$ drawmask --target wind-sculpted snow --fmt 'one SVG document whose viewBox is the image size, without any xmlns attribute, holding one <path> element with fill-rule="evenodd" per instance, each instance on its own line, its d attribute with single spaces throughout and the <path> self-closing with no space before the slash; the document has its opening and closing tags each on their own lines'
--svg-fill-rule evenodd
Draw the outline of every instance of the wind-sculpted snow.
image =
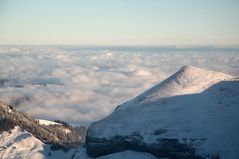
<svg viewBox="0 0 239 159">
<path fill-rule="evenodd" d="M 18 107 L 19 109 L 32 115 L 38 118 L 53 120 L 63 120 L 75 124 L 86 124 L 99 119 L 107 115 L 114 110 L 116 106 L 132 98 L 144 90 L 167 77 L 177 70 L 180 66 L 190 64 L 234 75 L 239 74 L 239 50 L 236 48 L 203 48 L 163 47 L 159 48 L 129 47 L 85 47 L 63 46 L 0 46 L 0 100 Z"/>
</svg>

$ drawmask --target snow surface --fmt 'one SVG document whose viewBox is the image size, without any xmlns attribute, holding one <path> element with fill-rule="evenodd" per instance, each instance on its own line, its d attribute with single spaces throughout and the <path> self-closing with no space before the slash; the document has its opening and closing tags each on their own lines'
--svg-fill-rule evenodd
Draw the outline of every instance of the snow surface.
<svg viewBox="0 0 239 159">
<path fill-rule="evenodd" d="M 115 153 L 107 155 L 100 157 L 96 158 L 99 159 L 157 159 L 156 157 L 148 153 L 139 152 L 127 150 L 126 151 Z"/>
<path fill-rule="evenodd" d="M 25 158 L 43 159 L 45 158 L 42 152 L 43 152 L 44 148 L 43 149 L 44 144 L 38 139 L 36 138 L 31 134 L 27 132 L 23 131 L 18 127 L 16 127 L 10 132 L 4 132 L 1 134 L 0 135 L 0 158 L 3 159 L 12 159 Z"/>
<path fill-rule="evenodd" d="M 164 98 L 181 95 L 190 94 L 200 93 L 214 84 L 219 82 L 223 80 L 226 80 L 232 78 L 232 76 L 219 72 L 204 70 L 196 67 L 190 66 L 183 66 L 179 71 L 167 79 L 148 90 L 138 96 L 128 103 L 124 104 L 125 105 L 121 107 L 118 109 L 123 109 L 134 106 L 150 103 L 154 101 L 158 101 L 159 99 Z"/>
<path fill-rule="evenodd" d="M 145 143 L 152 143 L 156 142 L 158 138 L 175 138 L 180 139 L 182 143 L 191 142 L 183 139 L 197 139 L 202 142 L 198 145 L 197 153 L 204 155 L 210 154 L 219 155 L 225 158 L 232 159 L 237 159 L 239 155 L 239 89 L 239 79 L 223 73 L 205 70 L 189 66 L 185 66 L 171 77 L 162 82 L 128 102 L 127 102 L 120 106 L 109 116 L 102 120 L 91 125 L 88 132 L 91 137 L 101 138 L 105 138 L 109 139 L 114 136 L 119 135 L 130 135 L 137 131 L 142 136 Z M 160 133 L 158 136 L 153 133 L 159 129 L 164 133 Z"/>
<path fill-rule="evenodd" d="M 41 119 L 38 119 L 40 124 L 43 125 L 61 125 L 61 124 L 53 121 Z"/>
<path fill-rule="evenodd" d="M 157 159 L 156 157 L 148 153 L 132 151 L 131 150 L 128 150 L 120 152 L 110 154 L 96 158 L 95 159 Z M 86 150 L 85 148 L 81 148 L 77 153 L 77 155 L 72 159 L 92 159 L 94 158 L 91 158 L 87 155 Z"/>
<path fill-rule="evenodd" d="M 70 151 L 65 152 L 61 150 L 54 151 L 50 150 L 50 145 L 45 144 L 38 139 L 34 137 L 31 133 L 24 131 L 22 131 L 20 127 L 16 127 L 9 132 L 3 132 L 0 136 L 0 159 L 21 159 L 19 158 L 26 159 L 68 159 L 72 157 L 76 152 L 77 154 L 79 148 L 75 148 L 68 150 Z"/>
<path fill-rule="evenodd" d="M 41 125 L 62 125 L 62 124 L 52 121 L 49 120 L 39 119 L 38 120 Z M 71 132 L 71 130 L 67 128 L 63 128 L 62 126 L 61 130 L 65 132 L 67 134 Z"/>
</svg>

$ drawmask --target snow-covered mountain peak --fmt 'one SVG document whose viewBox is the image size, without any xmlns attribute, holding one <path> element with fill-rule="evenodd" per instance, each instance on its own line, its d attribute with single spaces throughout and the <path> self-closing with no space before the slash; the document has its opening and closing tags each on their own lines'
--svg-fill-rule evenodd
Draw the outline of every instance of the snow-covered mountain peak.
<svg viewBox="0 0 239 159">
<path fill-rule="evenodd" d="M 200 79 L 208 79 L 208 77 L 213 75 L 213 79 L 212 77 L 211 80 L 219 79 L 221 80 L 226 79 L 231 77 L 231 76 L 221 72 L 218 72 L 204 69 L 195 67 L 193 66 L 187 65 L 182 67 L 181 68 L 181 69 L 173 75 L 172 75 L 170 79 L 175 80 L 181 80 L 182 82 L 190 78 L 191 79 L 199 78 Z M 206 76 L 207 74 L 208 76 Z"/>
<path fill-rule="evenodd" d="M 205 90 L 206 89 L 212 85 L 220 81 L 227 80 L 233 77 L 231 76 L 221 72 L 211 71 L 191 66 L 183 66 L 181 69 L 170 77 L 160 84 L 159 83 L 158 89 L 164 89 L 164 94 L 161 95 L 166 96 L 171 96 L 185 94 L 198 93 Z"/>
<path fill-rule="evenodd" d="M 133 105 L 144 105 L 148 103 L 157 101 L 163 98 L 166 98 L 174 96 L 189 94 L 199 93 L 203 91 L 216 83 L 233 78 L 233 77 L 227 74 L 219 72 L 213 71 L 211 71 L 187 65 L 188 66 L 183 66 L 180 70 L 162 82 L 161 82 L 154 86 L 150 89 L 144 92 L 129 102 L 127 102 L 116 109 L 124 109 L 129 107 Z"/>
<path fill-rule="evenodd" d="M 123 104 L 116 109 L 112 114 L 105 118 L 92 124 L 88 129 L 86 139 L 87 153 L 94 157 L 106 154 L 126 150 L 143 150 L 152 154 L 160 158 L 183 158 L 187 159 L 196 158 L 208 158 L 212 159 L 216 158 L 237 159 L 239 152 L 238 136 L 239 130 L 239 111 L 238 107 L 239 103 L 239 79 L 223 73 L 201 69 L 190 66 L 184 66 L 176 73 L 164 81 L 156 85 L 130 101 Z"/>
</svg>

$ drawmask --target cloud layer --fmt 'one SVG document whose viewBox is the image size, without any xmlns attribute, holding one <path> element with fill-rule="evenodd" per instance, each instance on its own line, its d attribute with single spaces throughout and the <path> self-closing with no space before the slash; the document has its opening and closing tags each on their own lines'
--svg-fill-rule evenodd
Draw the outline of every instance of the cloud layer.
<svg viewBox="0 0 239 159">
<path fill-rule="evenodd" d="M 95 47 L 41 46 L 0 46 L 0 100 L 14 105 L 20 109 L 36 117 L 53 120 L 57 119 L 62 120 L 75 124 L 82 124 L 86 125 L 95 120 L 102 118 L 112 112 L 116 106 L 132 98 L 150 87 L 166 78 L 179 69 L 182 65 L 191 65 L 223 72 L 234 75 L 239 75 L 239 53 L 238 49 L 228 49 L 192 48 L 188 49 L 182 48 L 122 48 L 110 47 L 112 48 L 103 47 L 99 48 Z"/>
</svg>

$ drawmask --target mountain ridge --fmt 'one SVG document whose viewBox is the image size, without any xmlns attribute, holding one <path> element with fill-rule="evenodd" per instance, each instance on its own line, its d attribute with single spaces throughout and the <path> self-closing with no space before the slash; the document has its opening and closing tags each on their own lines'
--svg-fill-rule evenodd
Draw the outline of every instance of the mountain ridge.
<svg viewBox="0 0 239 159">
<path fill-rule="evenodd" d="M 239 131 L 238 115 L 239 111 L 238 107 L 239 103 L 239 78 L 234 77 L 219 72 L 209 71 L 189 66 L 181 68 L 179 71 L 164 81 L 144 92 L 130 101 L 125 103 L 120 106 L 110 115 L 103 119 L 92 124 L 88 129 L 86 140 L 88 154 L 94 157 L 106 154 L 127 150 L 146 151 L 158 157 L 179 158 L 206 158 L 206 155 L 213 159 L 215 155 L 227 158 L 235 158 L 239 153 L 239 139 L 236 135 Z M 229 133 L 230 137 L 225 138 Z M 110 146 L 113 150 L 109 150 Z M 219 143 L 225 143 L 220 145 Z"/>
<path fill-rule="evenodd" d="M 163 81 L 157 84 L 151 88 L 142 93 L 129 102 L 124 103 L 124 105 L 130 105 L 130 103 L 135 104 L 135 102 L 147 103 L 147 98 L 149 98 L 152 102 L 152 100 L 156 100 L 160 98 L 164 98 L 172 96 L 180 95 L 185 94 L 196 93 L 200 92 L 221 80 L 226 80 L 234 77 L 232 76 L 224 73 L 213 71 L 211 71 L 195 67 L 188 65 L 181 67 L 181 69 Z M 125 109 L 128 106 L 124 106 Z M 200 83 L 200 86 L 197 85 Z M 119 107 L 116 108 L 119 109 Z"/>
</svg>

